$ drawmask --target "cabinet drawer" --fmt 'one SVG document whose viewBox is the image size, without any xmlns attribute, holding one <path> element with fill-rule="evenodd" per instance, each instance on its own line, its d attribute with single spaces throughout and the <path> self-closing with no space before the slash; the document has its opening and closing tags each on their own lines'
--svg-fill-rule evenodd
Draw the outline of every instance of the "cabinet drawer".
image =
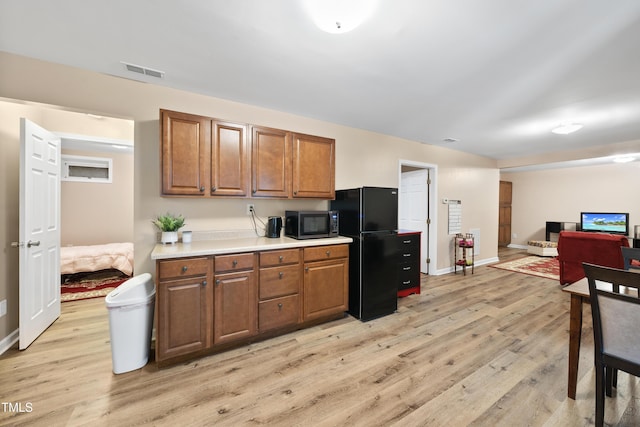
<svg viewBox="0 0 640 427">
<path fill-rule="evenodd" d="M 420 278 L 419 267 L 414 264 L 400 264 L 400 271 L 398 277 L 398 288 L 401 289 L 411 288 L 420 285 Z"/>
<path fill-rule="evenodd" d="M 221 255 L 215 256 L 214 260 L 215 272 L 234 271 L 253 269 L 254 267 L 254 253 L 240 253 L 242 254 Z"/>
<path fill-rule="evenodd" d="M 300 249 L 290 249 L 288 250 L 268 251 L 260 253 L 260 267 L 267 267 L 288 264 L 300 263 Z"/>
<path fill-rule="evenodd" d="M 304 248 L 304 261 L 310 261 L 323 260 L 337 258 L 344 258 L 348 257 L 349 251 L 348 245 L 331 245 L 329 246 L 324 246 Z"/>
<path fill-rule="evenodd" d="M 261 332 L 267 330 L 294 324 L 298 323 L 299 313 L 299 299 L 298 295 L 288 296 L 264 301 L 259 303 L 259 329 Z"/>
<path fill-rule="evenodd" d="M 295 294 L 299 292 L 299 286 L 301 278 L 301 268 L 298 264 L 280 267 L 274 267 L 260 270 L 259 295 L 260 300 L 272 298 L 287 295 Z"/>
<path fill-rule="evenodd" d="M 202 257 L 200 258 L 190 258 L 176 259 L 168 261 L 158 261 L 158 268 L 159 280 L 184 277 L 190 277 L 200 275 L 205 275 L 208 273 L 211 263 L 211 258 L 207 257 Z"/>
</svg>

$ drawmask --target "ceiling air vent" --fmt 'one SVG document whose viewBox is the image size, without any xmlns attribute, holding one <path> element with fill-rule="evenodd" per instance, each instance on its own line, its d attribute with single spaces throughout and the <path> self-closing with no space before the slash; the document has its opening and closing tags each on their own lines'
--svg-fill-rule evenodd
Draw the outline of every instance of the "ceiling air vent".
<svg viewBox="0 0 640 427">
<path fill-rule="evenodd" d="M 132 72 L 149 76 L 159 78 L 164 78 L 164 72 L 159 70 L 152 69 L 150 68 L 137 65 L 124 62 L 120 62 L 125 66 L 126 70 Z"/>
</svg>

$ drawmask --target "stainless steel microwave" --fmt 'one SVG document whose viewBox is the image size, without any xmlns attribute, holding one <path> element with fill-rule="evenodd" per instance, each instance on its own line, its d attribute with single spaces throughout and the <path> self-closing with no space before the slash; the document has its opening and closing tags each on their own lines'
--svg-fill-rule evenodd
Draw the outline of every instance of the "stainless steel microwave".
<svg viewBox="0 0 640 427">
<path fill-rule="evenodd" d="M 338 211 L 285 211 L 285 236 L 297 239 L 306 239 L 335 237 L 339 236 Z"/>
</svg>

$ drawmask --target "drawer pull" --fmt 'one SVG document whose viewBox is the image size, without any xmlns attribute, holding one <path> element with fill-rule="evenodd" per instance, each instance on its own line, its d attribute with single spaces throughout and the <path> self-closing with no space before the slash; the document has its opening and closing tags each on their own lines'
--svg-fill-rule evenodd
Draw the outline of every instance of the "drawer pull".
<svg viewBox="0 0 640 427">
<path fill-rule="evenodd" d="M 279 262 L 281 262 L 282 263 L 284 259 L 284 257 L 283 256 L 279 256 Z"/>
<path fill-rule="evenodd" d="M 278 307 L 279 311 L 282 311 L 283 305 L 282 303 L 278 303 Z"/>
<path fill-rule="evenodd" d="M 284 275 L 284 273 L 283 272 L 279 272 L 279 278 L 282 279 Z"/>
<path fill-rule="evenodd" d="M 207 286 L 207 282 L 205 279 L 204 281 L 202 281 L 201 285 L 203 286 L 201 287 L 205 287 Z"/>
<path fill-rule="evenodd" d="M 406 253 L 402 255 L 405 257 L 411 257 L 411 254 L 410 253 Z"/>
<path fill-rule="evenodd" d="M 411 240 L 404 240 L 403 242 L 404 244 L 408 244 L 411 243 Z"/>
<path fill-rule="evenodd" d="M 237 260 L 233 260 L 232 263 L 232 264 L 234 268 L 236 267 L 238 263 Z"/>
<path fill-rule="evenodd" d="M 182 272 L 184 273 L 187 272 L 188 268 L 187 266 L 183 266 L 182 268 Z"/>
<path fill-rule="evenodd" d="M 409 281 L 405 281 L 404 280 L 403 285 L 407 285 L 411 283 L 411 280 L 407 280 Z"/>
<path fill-rule="evenodd" d="M 328 249 L 326 252 L 327 257 L 328 257 L 332 254 L 331 253 Z"/>
<path fill-rule="evenodd" d="M 405 271 L 407 271 L 411 270 L 411 267 L 409 266 L 405 267 L 403 267 L 404 272 Z"/>
</svg>

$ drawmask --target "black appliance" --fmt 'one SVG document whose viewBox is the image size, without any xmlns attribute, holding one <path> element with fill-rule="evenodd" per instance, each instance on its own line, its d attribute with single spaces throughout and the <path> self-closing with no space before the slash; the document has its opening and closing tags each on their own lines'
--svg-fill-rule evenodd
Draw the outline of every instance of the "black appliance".
<svg viewBox="0 0 640 427">
<path fill-rule="evenodd" d="M 305 239 L 320 238 L 335 237 L 339 236 L 338 215 L 337 211 L 285 211 L 285 235 L 297 239 Z"/>
<path fill-rule="evenodd" d="M 282 225 L 282 218 L 277 216 L 268 217 L 266 233 L 265 232 L 266 237 L 271 238 L 279 238 L 281 233 Z"/>
<path fill-rule="evenodd" d="M 335 199 L 331 203 L 331 209 L 339 211 L 339 225 L 340 235 L 351 237 L 353 241 L 350 246 L 349 271 L 349 314 L 364 321 L 391 314 L 397 310 L 398 274 L 398 243 L 397 232 L 398 192 L 396 188 L 371 187 L 362 187 L 336 191 Z"/>
</svg>

